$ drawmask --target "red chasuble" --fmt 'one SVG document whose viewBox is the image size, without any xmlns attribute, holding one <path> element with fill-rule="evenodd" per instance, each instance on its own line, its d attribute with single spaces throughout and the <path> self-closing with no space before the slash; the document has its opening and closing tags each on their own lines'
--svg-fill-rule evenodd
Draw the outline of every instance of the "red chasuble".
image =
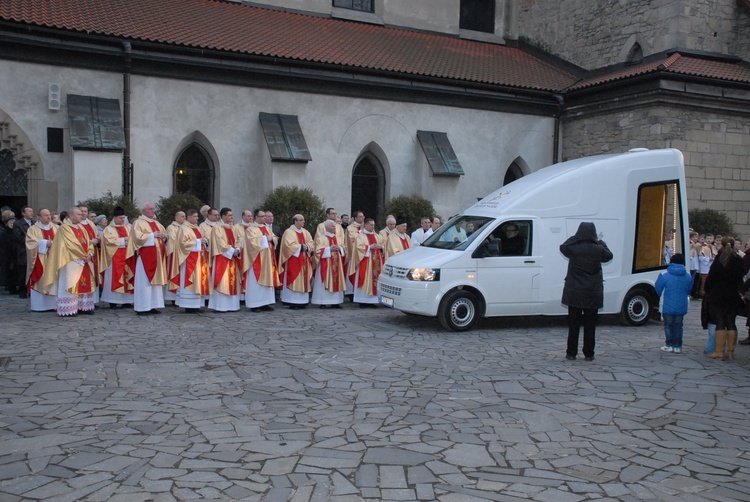
<svg viewBox="0 0 750 502">
<path fill-rule="evenodd" d="M 224 274 L 228 274 L 229 290 L 229 294 L 234 295 L 239 294 L 238 288 L 237 275 L 236 258 L 227 258 L 222 255 L 216 255 L 213 288 L 217 289 L 223 278 Z M 232 226 L 228 227 L 222 227 L 225 232 L 228 244 L 233 248 L 235 248 L 235 236 Z"/>
<path fill-rule="evenodd" d="M 150 282 L 153 281 L 156 271 L 158 263 L 158 257 L 166 255 L 166 246 L 163 240 L 155 238 L 155 246 L 144 246 L 139 249 L 139 254 L 142 260 L 145 272 Z M 149 226 L 154 233 L 160 231 L 156 222 L 152 221 L 148 221 Z M 158 246 L 161 250 L 156 250 Z"/>
<path fill-rule="evenodd" d="M 326 290 L 332 293 L 345 291 L 346 285 L 340 281 L 340 271 L 343 267 L 343 258 L 340 252 L 332 252 L 330 257 L 321 260 L 321 277 Z M 328 240 L 329 246 L 338 245 L 338 243 L 335 235 L 331 236 L 326 235 Z M 329 263 L 331 269 L 330 284 L 326 284 L 326 280 L 329 276 L 328 273 Z"/>
<path fill-rule="evenodd" d="M 367 294 L 373 296 L 377 295 L 377 281 L 382 269 L 384 262 L 382 250 L 378 249 L 370 249 L 370 256 L 362 259 L 360 263 L 359 270 L 360 272 L 357 287 L 360 288 L 365 284 L 365 276 L 369 267 L 370 262 L 372 262 L 371 270 L 372 278 L 372 286 L 371 291 L 366 291 Z M 374 234 L 366 234 L 366 236 L 370 245 L 377 244 L 377 236 Z"/>
<path fill-rule="evenodd" d="M 134 277 L 136 265 L 136 259 L 134 255 L 130 259 L 126 259 L 127 248 L 118 248 L 113 256 L 111 265 L 112 269 L 112 277 L 111 290 L 116 293 L 120 288 L 124 288 L 124 293 L 129 294 L 134 292 Z M 128 238 L 129 235 L 126 227 L 116 226 L 117 233 L 120 238 Z"/>
</svg>

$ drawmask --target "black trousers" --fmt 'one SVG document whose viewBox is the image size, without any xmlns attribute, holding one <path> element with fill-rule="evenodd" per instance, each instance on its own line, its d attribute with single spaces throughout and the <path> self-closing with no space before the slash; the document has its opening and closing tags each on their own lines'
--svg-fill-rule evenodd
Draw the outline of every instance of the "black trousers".
<svg viewBox="0 0 750 502">
<path fill-rule="evenodd" d="M 582 325 L 584 337 L 583 344 L 583 353 L 585 357 L 593 357 L 595 352 L 595 330 L 598 313 L 598 309 L 585 309 L 569 306 L 567 319 L 569 328 L 566 355 L 575 357 L 578 352 L 578 345 L 580 329 Z"/>
</svg>

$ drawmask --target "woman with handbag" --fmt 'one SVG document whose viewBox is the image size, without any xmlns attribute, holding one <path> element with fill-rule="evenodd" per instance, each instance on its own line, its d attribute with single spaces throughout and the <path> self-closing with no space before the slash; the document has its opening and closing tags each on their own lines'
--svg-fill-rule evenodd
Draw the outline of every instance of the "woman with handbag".
<svg viewBox="0 0 750 502">
<path fill-rule="evenodd" d="M 708 305 L 709 318 L 716 323 L 716 348 L 713 354 L 708 355 L 709 358 L 720 359 L 733 359 L 735 347 L 737 343 L 737 327 L 735 321 L 741 300 L 740 289 L 743 283 L 743 267 L 742 260 L 734 249 L 734 241 L 732 237 L 727 236 L 722 239 L 722 249 L 712 264 L 706 279 L 705 286 L 706 295 L 704 300 Z"/>
</svg>

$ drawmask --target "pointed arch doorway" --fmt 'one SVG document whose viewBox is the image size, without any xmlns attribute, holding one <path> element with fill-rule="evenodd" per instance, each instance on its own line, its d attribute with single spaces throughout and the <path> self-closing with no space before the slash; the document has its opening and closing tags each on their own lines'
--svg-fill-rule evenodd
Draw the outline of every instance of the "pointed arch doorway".
<svg viewBox="0 0 750 502">
<path fill-rule="evenodd" d="M 189 193 L 195 196 L 206 204 L 213 205 L 215 172 L 213 163 L 209 154 L 197 143 L 190 143 L 180 154 L 175 162 L 174 173 L 174 193 Z"/>
<path fill-rule="evenodd" d="M 28 175 L 26 170 L 22 169 L 16 169 L 16 163 L 12 151 L 8 149 L 0 150 L 0 207 L 7 206 L 11 208 L 19 218 L 21 206 L 22 207 L 28 204 Z"/>
<path fill-rule="evenodd" d="M 384 219 L 385 193 L 385 173 L 381 163 L 372 153 L 366 153 L 358 159 L 355 165 L 352 176 L 352 192 L 351 196 L 352 212 L 357 211 L 362 211 L 367 218 L 372 218 L 379 222 Z"/>
</svg>

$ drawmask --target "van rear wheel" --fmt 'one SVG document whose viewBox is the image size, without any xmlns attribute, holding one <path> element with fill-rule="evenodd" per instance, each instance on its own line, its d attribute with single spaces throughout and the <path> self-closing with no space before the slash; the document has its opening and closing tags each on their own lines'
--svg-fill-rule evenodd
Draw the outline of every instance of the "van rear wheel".
<svg viewBox="0 0 750 502">
<path fill-rule="evenodd" d="M 650 317 L 653 305 L 651 296 L 647 291 L 637 288 L 630 291 L 624 299 L 621 311 L 621 319 L 623 323 L 632 326 L 642 326 L 646 324 Z"/>
<path fill-rule="evenodd" d="M 442 300 L 438 312 L 438 316 L 441 324 L 444 328 L 456 331 L 465 331 L 470 329 L 476 323 L 478 316 L 478 302 L 476 296 L 468 291 L 457 290 L 447 294 Z"/>
</svg>

